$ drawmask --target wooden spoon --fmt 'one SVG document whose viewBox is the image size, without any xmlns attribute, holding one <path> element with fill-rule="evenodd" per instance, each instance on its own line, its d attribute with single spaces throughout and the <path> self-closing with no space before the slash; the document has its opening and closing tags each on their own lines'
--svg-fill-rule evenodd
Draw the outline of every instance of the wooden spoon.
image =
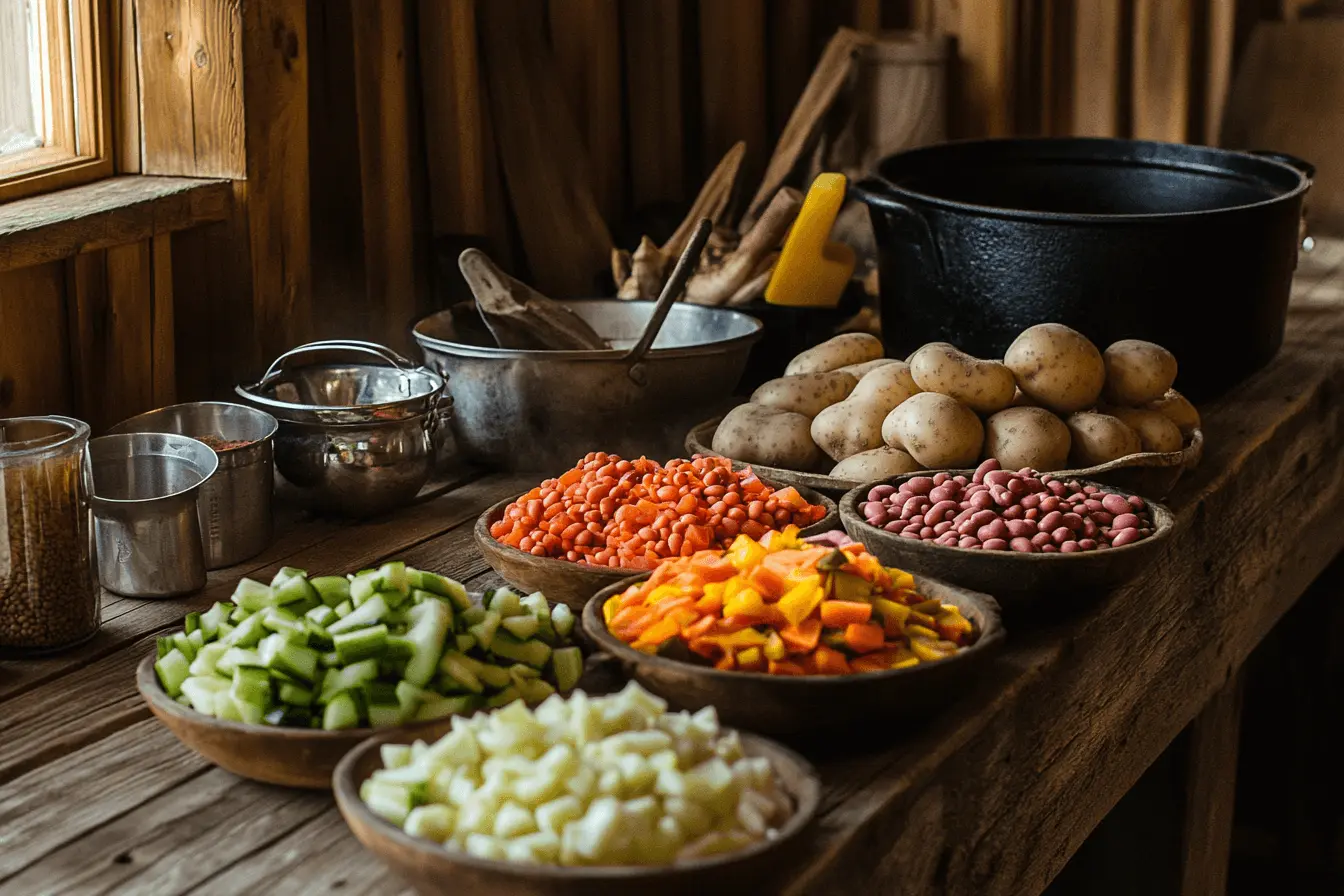
<svg viewBox="0 0 1344 896">
<path fill-rule="evenodd" d="M 466 249 L 459 257 L 459 268 L 471 289 L 484 321 L 501 348 L 527 350 L 608 350 L 611 345 L 568 307 L 545 296 L 501 270 L 490 258 L 478 249 Z"/>
</svg>

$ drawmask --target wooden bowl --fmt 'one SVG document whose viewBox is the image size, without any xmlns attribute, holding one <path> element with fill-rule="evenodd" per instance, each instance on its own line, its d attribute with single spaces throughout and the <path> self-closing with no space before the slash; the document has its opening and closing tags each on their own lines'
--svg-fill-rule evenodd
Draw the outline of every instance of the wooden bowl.
<svg viewBox="0 0 1344 896">
<path fill-rule="evenodd" d="M 1149 567 L 1160 554 L 1174 527 L 1174 516 L 1166 506 L 1144 499 L 1155 526 L 1153 535 L 1119 548 L 1072 553 L 1038 554 L 966 549 L 901 537 L 869 524 L 857 507 L 873 487 L 883 484 L 899 485 L 907 479 L 928 474 L 921 472 L 868 483 L 848 492 L 839 503 L 845 531 L 886 564 L 956 582 L 968 588 L 980 590 L 992 589 L 1005 610 L 1011 612 L 1034 603 L 1037 598 L 1071 596 L 1077 599 L 1101 593 L 1122 584 Z M 1129 497 L 1132 493 L 1107 485 L 1105 490 Z M 1084 485 L 1102 483 L 1079 479 Z M 972 470 L 956 471 L 970 477 Z"/>
<path fill-rule="evenodd" d="M 217 719 L 178 703 L 164 691 L 154 670 L 155 655 L 150 654 L 138 666 L 137 681 L 139 692 L 154 714 L 183 744 L 209 761 L 243 778 L 289 787 L 327 790 L 331 788 L 333 771 L 341 759 L 353 748 L 376 733 L 387 731 L 405 737 L 408 742 L 416 738 L 433 739 L 448 731 L 451 725 L 451 717 L 387 729 L 367 728 L 331 731 L 251 724 Z"/>
<path fill-rule="evenodd" d="M 662 867 L 570 867 L 518 864 L 479 858 L 412 836 L 371 812 L 359 797 L 359 786 L 381 766 L 379 747 L 386 742 L 408 743 L 412 738 L 403 732 L 371 739 L 352 750 L 337 766 L 332 783 L 339 810 L 358 840 L 421 893 L 478 896 L 506 893 L 516 896 L 624 896 L 680 896 L 687 892 L 760 893 L 770 881 L 780 886 L 780 853 L 793 847 L 815 815 L 820 800 L 821 784 L 813 768 L 793 751 L 751 734 L 740 734 L 745 754 L 769 757 L 796 808 L 775 839 L 760 842 L 739 852 Z"/>
<path fill-rule="evenodd" d="M 538 557 L 520 549 L 501 543 L 489 534 L 491 526 L 502 518 L 507 508 L 516 498 L 510 498 L 495 504 L 479 517 L 474 528 L 474 540 L 490 566 L 509 584 L 525 593 L 542 592 L 549 601 L 566 604 L 577 612 L 581 612 L 588 599 L 597 591 L 648 571 L 599 567 L 548 557 Z M 795 486 L 803 497 L 811 504 L 824 506 L 828 514 L 820 521 L 800 531 L 806 536 L 839 528 L 839 518 L 835 501 L 807 487 Z M 775 481 L 762 476 L 761 480 L 776 488 L 784 487 Z"/>
<path fill-rule="evenodd" d="M 1196 429 L 1180 452 L 1146 452 L 1130 455 L 1096 466 L 1052 473 L 1056 476 L 1090 480 L 1134 493 L 1165 498 L 1185 471 L 1194 468 L 1202 457 L 1204 438 L 1200 429 Z M 837 499 L 863 483 L 813 472 L 797 471 L 749 463 L 729 458 L 735 471 L 751 466 L 759 476 L 798 487 L 808 487 Z M 684 440 L 687 453 L 719 456 L 711 447 L 714 434 L 723 418 L 719 416 L 710 419 L 691 429 Z M 941 470 L 930 470 L 910 475 L 931 475 Z"/>
<path fill-rule="evenodd" d="M 957 606 L 975 626 L 978 640 L 947 659 L 903 669 L 838 676 L 780 676 L 756 672 L 726 671 L 635 650 L 609 632 L 601 611 L 605 601 L 634 582 L 622 582 L 594 595 L 585 608 L 582 621 L 587 638 L 616 658 L 633 678 L 649 690 L 688 710 L 713 705 L 726 725 L 785 737 L 848 730 L 879 728 L 888 721 L 905 726 L 912 717 L 925 714 L 964 691 L 969 680 L 985 668 L 1006 638 L 998 604 L 992 597 L 923 576 L 915 576 L 919 593 Z"/>
</svg>

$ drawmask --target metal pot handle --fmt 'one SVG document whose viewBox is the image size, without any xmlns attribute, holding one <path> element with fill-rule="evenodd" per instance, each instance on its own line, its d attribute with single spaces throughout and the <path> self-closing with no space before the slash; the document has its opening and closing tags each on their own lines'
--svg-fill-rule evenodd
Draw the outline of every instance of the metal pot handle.
<svg viewBox="0 0 1344 896">
<path fill-rule="evenodd" d="M 1267 159 L 1289 166 L 1302 174 L 1307 182 L 1308 190 L 1312 186 L 1316 173 L 1316 167 L 1312 163 L 1290 154 L 1278 151 L 1266 150 L 1246 150 L 1247 154 Z M 1301 251 L 1310 253 L 1314 248 L 1315 244 L 1314 238 L 1308 233 L 1307 218 L 1307 206 L 1304 198 L 1301 221 L 1299 231 L 1299 244 Z"/>
<path fill-rule="evenodd" d="M 298 355 L 315 351 L 343 350 L 377 356 L 399 370 L 410 371 L 418 369 L 417 365 L 389 348 L 376 343 L 358 340 L 319 340 L 296 347 L 281 354 L 270 366 L 257 385 L 264 384 L 276 374 L 285 369 L 284 362 Z"/>
<path fill-rule="evenodd" d="M 891 184 L 879 177 L 872 176 L 851 184 L 849 188 L 850 196 L 874 208 L 900 218 L 909 224 L 916 234 L 920 250 L 930 261 L 939 279 L 943 278 L 945 268 L 935 235 L 926 218 L 916 210 L 893 197 Z"/>
</svg>

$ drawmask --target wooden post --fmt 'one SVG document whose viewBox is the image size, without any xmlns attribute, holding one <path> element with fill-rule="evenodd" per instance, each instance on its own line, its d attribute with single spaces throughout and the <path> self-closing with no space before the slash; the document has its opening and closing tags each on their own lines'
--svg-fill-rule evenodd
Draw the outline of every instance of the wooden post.
<svg viewBox="0 0 1344 896">
<path fill-rule="evenodd" d="M 628 126 L 630 137 L 629 155 L 639 162 L 631 166 L 632 199 L 635 209 L 656 201 L 679 200 L 684 197 L 684 132 L 682 99 L 681 0 L 624 0 L 621 7 L 626 62 Z"/>
<path fill-rule="evenodd" d="M 1192 0 L 1135 0 L 1134 21 L 1132 133 L 1135 138 L 1182 142 L 1187 138 L 1187 122 L 1190 98 L 1189 79 L 1192 33 Z"/>
<path fill-rule="evenodd" d="M 1226 893 L 1235 800 L 1238 746 L 1242 701 L 1242 676 L 1239 671 L 1226 686 L 1214 696 L 1192 723 L 1187 776 L 1187 792 L 1181 896 L 1222 896 Z"/>
<path fill-rule="evenodd" d="M 700 37 L 699 58 L 702 85 L 703 125 L 702 169 L 708 172 L 735 142 L 746 141 L 747 153 L 743 166 L 745 181 L 752 182 L 760 171 L 767 153 L 765 62 L 765 0 L 719 0 L 700 4 L 699 33 Z"/>
</svg>

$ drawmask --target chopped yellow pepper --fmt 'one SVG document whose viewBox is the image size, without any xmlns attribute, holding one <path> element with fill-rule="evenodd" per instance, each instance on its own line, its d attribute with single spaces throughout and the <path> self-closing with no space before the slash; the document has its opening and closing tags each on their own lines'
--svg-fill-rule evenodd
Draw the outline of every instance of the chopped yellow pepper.
<svg viewBox="0 0 1344 896">
<path fill-rule="evenodd" d="M 614 595 L 606 600 L 603 606 L 603 610 L 604 622 L 609 626 L 613 618 L 619 610 L 619 602 L 622 595 Z"/>
<path fill-rule="evenodd" d="M 810 616 L 824 598 L 824 593 L 820 583 L 820 576 L 813 574 L 808 579 L 797 584 L 780 599 L 777 605 L 781 613 L 790 624 L 797 625 Z"/>
<path fill-rule="evenodd" d="M 726 557 L 740 572 L 746 572 L 755 567 L 767 553 L 766 549 L 757 542 L 746 535 L 738 535 L 727 552 Z"/>
<path fill-rule="evenodd" d="M 741 587 L 731 597 L 725 596 L 723 611 L 724 616 L 741 616 L 758 617 L 766 613 L 765 603 L 761 595 L 750 587 Z M 733 582 L 741 581 L 734 578 Z"/>
<path fill-rule="evenodd" d="M 763 651 L 767 659 L 773 661 L 780 661 L 786 659 L 788 652 L 787 647 L 778 633 L 772 630 L 767 636 Z"/>
</svg>

